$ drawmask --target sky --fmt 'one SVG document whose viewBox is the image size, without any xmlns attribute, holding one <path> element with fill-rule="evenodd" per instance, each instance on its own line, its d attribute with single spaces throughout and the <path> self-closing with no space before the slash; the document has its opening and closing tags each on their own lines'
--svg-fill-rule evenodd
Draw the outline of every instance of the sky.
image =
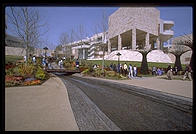
<svg viewBox="0 0 196 134">
<path fill-rule="evenodd" d="M 40 14 L 42 21 L 46 22 L 47 24 L 48 32 L 43 35 L 43 39 L 47 42 L 49 50 L 50 49 L 55 49 L 55 48 L 59 43 L 59 39 L 61 34 L 65 32 L 68 33 L 73 29 L 77 29 L 81 23 L 83 25 L 86 32 L 86 35 L 89 37 L 93 35 L 95 31 L 95 28 L 96 24 L 100 23 L 102 17 L 102 13 L 104 9 L 105 11 L 107 16 L 109 16 L 116 11 L 119 7 L 34 7 L 37 8 Z M 156 7 L 160 12 L 160 18 L 164 20 L 170 20 L 174 21 L 174 25 L 172 28 L 174 32 L 174 37 L 179 36 L 184 34 L 188 34 L 193 32 L 193 11 L 192 7 Z M 7 33 L 13 35 L 10 31 L 8 25 Z M 8 11 L 9 12 L 6 7 L 6 12 Z"/>
</svg>

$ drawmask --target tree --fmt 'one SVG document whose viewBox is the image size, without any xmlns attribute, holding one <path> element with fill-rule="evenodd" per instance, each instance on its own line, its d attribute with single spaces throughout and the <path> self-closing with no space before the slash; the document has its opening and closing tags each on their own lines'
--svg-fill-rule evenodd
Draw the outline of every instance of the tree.
<svg viewBox="0 0 196 134">
<path fill-rule="evenodd" d="M 63 48 L 63 52 L 64 50 L 65 56 L 66 58 L 71 57 L 71 51 L 69 46 L 67 46 L 69 42 L 70 38 L 69 40 L 69 35 L 65 32 L 60 35 L 59 43 Z"/>
<path fill-rule="evenodd" d="M 102 10 L 102 17 L 100 23 L 99 22 L 98 26 L 103 33 L 103 37 L 102 41 L 103 41 L 100 46 L 101 47 L 103 52 L 102 63 L 102 71 L 104 68 L 104 59 L 107 42 L 106 44 L 106 35 L 108 24 L 108 16 L 106 15 L 106 11 L 104 10 Z M 97 27 L 95 27 L 96 32 L 97 31 Z"/>
<path fill-rule="evenodd" d="M 148 67 L 147 58 L 147 54 L 152 51 L 150 43 L 149 45 L 141 46 L 143 45 L 138 45 L 137 49 L 136 47 L 136 51 L 137 51 L 142 54 L 142 58 L 141 69 L 141 74 L 148 74 Z"/>
<path fill-rule="evenodd" d="M 178 41 L 174 43 L 173 43 L 172 47 L 168 49 L 168 52 L 172 54 L 176 57 L 175 61 L 175 65 L 173 65 L 179 69 L 177 70 L 182 70 L 181 60 L 180 59 L 181 55 L 188 51 L 189 51 L 191 50 L 187 47 L 182 45 L 181 42 L 182 41 Z"/>
<path fill-rule="evenodd" d="M 193 48 L 193 41 L 192 34 L 184 34 L 181 38 L 177 43 L 179 45 L 181 45 L 189 47 L 192 51 L 192 53 L 190 63 L 191 68 L 193 68 L 193 51 L 194 53 Z"/>
<path fill-rule="evenodd" d="M 26 53 L 27 59 L 29 58 L 29 54 L 33 51 L 33 48 L 37 46 L 40 41 L 40 36 L 42 35 L 40 31 L 40 29 L 47 25 L 45 24 L 40 24 L 41 21 L 39 13 L 35 8 L 25 7 L 11 7 L 8 9 L 10 9 L 7 13 L 7 17 L 8 22 L 13 29 L 12 29 L 15 34 L 17 34 L 20 39 L 24 42 L 26 49 Z"/>
</svg>

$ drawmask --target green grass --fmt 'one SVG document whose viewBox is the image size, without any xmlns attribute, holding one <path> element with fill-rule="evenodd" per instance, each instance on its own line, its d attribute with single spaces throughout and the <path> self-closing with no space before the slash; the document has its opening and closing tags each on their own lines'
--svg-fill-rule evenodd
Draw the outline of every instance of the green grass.
<svg viewBox="0 0 196 134">
<path fill-rule="evenodd" d="M 5 64 L 7 64 L 9 62 L 14 63 L 18 60 L 22 60 L 23 58 L 23 56 L 16 56 L 10 55 L 6 55 L 5 58 Z"/>
<path fill-rule="evenodd" d="M 163 68 L 167 68 L 168 66 L 168 64 L 170 64 L 173 68 L 174 64 L 172 63 L 173 64 L 167 63 L 163 63 L 153 62 L 148 62 L 148 67 L 151 68 L 154 66 L 156 67 Z M 131 64 L 133 66 L 135 65 L 137 67 L 141 67 L 141 62 L 135 61 L 120 61 L 121 65 L 122 64 L 126 63 L 127 65 Z M 102 60 L 87 60 L 84 62 L 88 63 L 100 65 L 102 65 Z M 106 60 L 104 61 L 105 65 L 106 66 L 110 66 L 111 63 L 116 64 L 117 66 L 118 62 L 119 61 Z M 186 65 L 182 64 L 182 67 L 184 71 Z"/>
</svg>

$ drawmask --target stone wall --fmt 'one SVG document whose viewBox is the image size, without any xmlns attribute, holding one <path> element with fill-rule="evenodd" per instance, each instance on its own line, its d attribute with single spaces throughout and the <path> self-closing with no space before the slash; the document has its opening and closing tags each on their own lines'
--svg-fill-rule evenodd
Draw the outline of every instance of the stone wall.
<svg viewBox="0 0 196 134">
<path fill-rule="evenodd" d="M 157 36 L 158 36 L 158 26 L 160 18 L 160 11 L 155 8 L 143 7 L 138 8 L 134 7 L 129 8 L 123 7 L 121 8 L 120 8 L 109 17 L 109 25 L 108 34 L 108 38 L 112 38 L 124 32 L 134 28 L 139 29 L 143 31 L 148 32 Z"/>
</svg>

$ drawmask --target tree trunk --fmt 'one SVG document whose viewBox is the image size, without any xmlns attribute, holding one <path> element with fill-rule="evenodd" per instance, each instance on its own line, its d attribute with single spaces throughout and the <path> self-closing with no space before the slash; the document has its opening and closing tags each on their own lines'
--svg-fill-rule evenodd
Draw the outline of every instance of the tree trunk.
<svg viewBox="0 0 196 134">
<path fill-rule="evenodd" d="M 180 60 L 180 56 L 182 55 L 175 55 L 176 59 L 175 61 L 175 65 L 173 66 L 177 67 L 177 68 L 180 72 L 182 69 L 181 61 Z"/>
<path fill-rule="evenodd" d="M 148 74 L 148 68 L 147 57 L 147 53 L 142 53 L 142 57 L 141 70 L 141 74 Z"/>
<path fill-rule="evenodd" d="M 104 60 L 105 50 L 103 46 L 103 53 L 102 66 L 102 72 L 104 69 Z"/>
</svg>

